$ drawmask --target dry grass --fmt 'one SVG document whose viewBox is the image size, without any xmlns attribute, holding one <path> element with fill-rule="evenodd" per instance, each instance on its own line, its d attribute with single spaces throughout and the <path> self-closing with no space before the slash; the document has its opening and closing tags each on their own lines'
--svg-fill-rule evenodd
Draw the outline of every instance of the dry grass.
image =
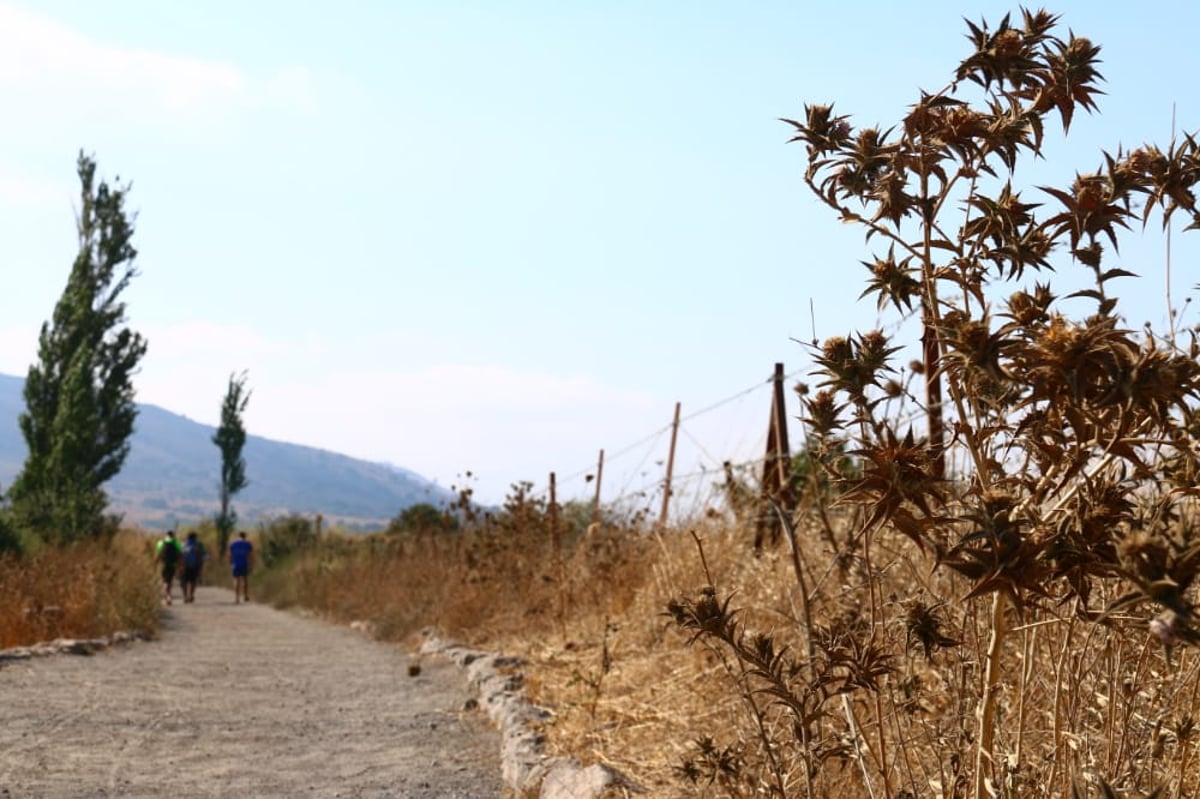
<svg viewBox="0 0 1200 799">
<path fill-rule="evenodd" d="M 699 528 L 652 533 L 611 530 L 567 539 L 558 558 L 551 543 L 535 536 L 470 534 L 359 538 L 331 536 L 259 583 L 264 590 L 343 622 L 369 620 L 384 639 L 403 641 L 428 624 L 471 645 L 526 658 L 528 693 L 553 714 L 546 731 L 550 751 L 615 766 L 645 787 L 649 797 L 724 796 L 969 797 L 991 598 L 963 600 L 968 584 L 953 575 L 930 576 L 932 563 L 904 538 L 879 535 L 872 553 L 873 581 L 867 581 L 862 553 L 838 560 L 823 536 L 800 536 L 814 629 L 827 631 L 811 638 L 791 554 L 785 542 L 755 557 L 750 532 L 710 521 Z M 1139 622 L 1098 625 L 1075 618 L 1071 608 L 1044 604 L 1007 619 L 1013 631 L 1000 670 L 996 751 L 999 796 L 1036 796 L 1099 796 L 1104 782 L 1120 796 L 1143 796 L 1162 784 L 1168 797 L 1200 794 L 1200 767 L 1191 753 L 1200 659 L 1192 648 L 1163 649 Z M 710 580 L 719 600 L 731 598 L 736 630 L 764 634 L 798 663 L 787 689 L 799 696 L 823 672 L 828 690 L 803 742 L 790 709 L 730 646 L 680 627 L 666 611 L 669 601 L 701 596 Z M 850 677 L 860 662 L 834 654 L 870 651 L 879 669 L 877 684 L 852 685 Z M 855 651 L 852 640 L 875 646 Z"/>
<path fill-rule="evenodd" d="M 88 542 L 61 548 L 47 547 L 22 559 L 10 556 L 0 557 L 0 648 L 27 645 L 60 637 L 81 638 L 102 636 L 120 630 L 153 634 L 158 625 L 159 595 L 150 541 L 139 533 L 119 533 L 110 543 Z"/>
<path fill-rule="evenodd" d="M 861 546 L 836 554 L 827 536 L 800 531 L 805 597 L 786 540 L 755 556 L 752 532 L 714 519 L 690 528 L 656 532 L 608 529 L 567 537 L 557 550 L 542 530 L 364 537 L 329 535 L 256 575 L 255 593 L 284 605 L 303 605 L 340 622 L 369 621 L 384 640 L 407 641 L 429 624 L 468 644 L 526 658 L 529 696 L 553 714 L 545 730 L 550 751 L 616 767 L 646 788 L 648 797 L 710 796 L 970 797 L 992 599 L 964 599 L 969 583 L 949 572 L 933 572 L 931 559 L 898 534 L 879 533 L 872 542 L 870 571 Z M 994 773 L 997 796 L 1102 796 L 1105 784 L 1118 796 L 1200 796 L 1200 759 L 1193 754 L 1200 658 L 1190 645 L 1166 649 L 1148 630 L 1148 615 L 1099 624 L 1076 617 L 1075 608 L 1043 601 L 1006 614 L 1010 635 L 999 669 Z M 92 543 L 0 562 L 0 645 L 11 646 L 59 637 L 91 637 L 123 628 L 152 632 L 159 610 L 150 539 L 125 533 L 108 546 Z M 777 684 L 753 662 L 754 648 L 766 640 L 791 668 Z M 813 711 L 803 732 L 792 710 L 798 696 Z"/>
</svg>

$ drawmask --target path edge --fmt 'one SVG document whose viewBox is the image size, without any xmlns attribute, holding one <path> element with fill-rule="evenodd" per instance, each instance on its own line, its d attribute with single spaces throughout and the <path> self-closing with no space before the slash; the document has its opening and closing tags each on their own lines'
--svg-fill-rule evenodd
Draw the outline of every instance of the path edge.
<svg viewBox="0 0 1200 799">
<path fill-rule="evenodd" d="M 138 641 L 150 640 L 150 636 L 145 633 L 120 631 L 106 636 L 85 639 L 65 638 L 58 638 L 50 641 L 0 650 L 0 668 L 12 663 L 38 657 L 66 654 L 89 656 L 108 648 Z"/>
<path fill-rule="evenodd" d="M 606 796 L 626 796 L 630 793 L 644 793 L 644 789 L 616 769 L 603 764 L 584 766 L 574 757 L 549 757 L 545 751 L 545 737 L 541 730 L 551 713 L 529 702 L 524 691 L 523 661 L 519 658 L 476 650 L 444 638 L 432 627 L 421 631 L 419 653 L 447 658 L 465 670 L 469 686 L 477 693 L 479 702 L 501 733 L 502 780 L 519 796 L 546 799 L 602 799 Z"/>
</svg>

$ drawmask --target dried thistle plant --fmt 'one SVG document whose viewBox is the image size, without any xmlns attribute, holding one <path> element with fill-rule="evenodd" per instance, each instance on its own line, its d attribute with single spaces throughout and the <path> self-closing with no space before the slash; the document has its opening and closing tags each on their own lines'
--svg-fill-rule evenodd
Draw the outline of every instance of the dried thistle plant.
<svg viewBox="0 0 1200 799">
<path fill-rule="evenodd" d="M 1037 669 L 1025 662 L 1015 687 L 1004 664 L 1039 651 L 1038 625 L 1102 624 L 1105 646 L 1144 653 L 1131 660 L 1110 655 L 1112 680 L 1136 683 L 1146 668 L 1145 644 L 1156 639 L 1169 649 L 1198 641 L 1193 582 L 1200 560 L 1193 511 L 1200 471 L 1200 366 L 1197 343 L 1126 326 L 1115 287 L 1135 275 L 1119 264 L 1120 237 L 1158 213 L 1165 227 L 1178 211 L 1200 227 L 1194 187 L 1200 178 L 1200 151 L 1195 138 L 1101 154 L 1099 166 L 1064 186 L 1019 187 L 1021 164 L 1039 157 L 1053 122 L 1067 135 L 1076 111 L 1098 111 L 1100 46 L 1060 28 L 1057 15 L 1024 9 L 996 25 L 967 23 L 972 50 L 943 89 L 922 93 L 898 125 L 860 127 L 829 104 L 809 104 L 802 119 L 784 120 L 807 150 L 806 186 L 843 221 L 861 226 L 875 250 L 866 260 L 866 289 L 882 312 L 920 315 L 919 355 L 907 372 L 925 381 L 924 397 L 913 398 L 896 363 L 907 346 L 879 330 L 835 336 L 813 347 L 817 390 L 801 393 L 811 458 L 839 487 L 829 498 L 852 512 L 835 559 L 857 551 L 860 584 L 843 586 L 862 597 L 861 632 L 820 619 L 797 634 L 811 656 L 794 659 L 783 634 L 750 634 L 738 624 L 738 610 L 712 588 L 694 599 L 673 601 L 668 612 L 690 639 L 722 650 L 748 698 L 764 696 L 791 712 L 802 740 L 786 742 L 814 776 L 813 742 L 839 739 L 856 745 L 862 788 L 872 793 L 922 792 L 889 702 L 905 705 L 894 663 L 899 648 L 919 647 L 927 662 L 942 649 L 960 653 L 964 699 L 958 722 L 966 748 L 928 733 L 930 743 L 955 750 L 956 773 L 929 778 L 950 795 L 990 796 L 1008 781 L 1048 792 L 1074 790 L 1067 764 L 1042 773 L 1022 761 L 1025 741 L 1040 735 L 1025 724 L 1028 693 L 1042 689 Z M 917 562 L 896 548 L 896 532 L 914 546 L 922 579 L 953 587 L 962 604 L 963 637 L 944 633 L 943 606 L 926 604 L 915 589 L 885 602 L 886 570 Z M 1115 709 L 1101 716 L 1108 763 L 1137 771 L 1129 734 L 1117 732 Z M 1025 282 L 1073 266 L 1090 273 L 1092 286 L 1059 298 L 1049 283 Z M 1072 731 L 1099 722 L 1056 704 L 1050 710 L 1056 746 L 1070 744 Z M 1053 653 L 1054 696 L 1097 678 L 1091 664 L 1072 683 L 1070 652 Z M 820 580 L 812 587 L 796 567 L 805 606 L 822 601 Z M 891 609 L 900 608 L 902 641 L 888 634 Z M 830 711 L 831 698 L 856 694 L 841 717 Z M 1089 313 L 1069 316 L 1065 300 L 1087 302 Z M 781 739 L 761 737 L 764 752 L 783 752 Z M 854 469 L 834 467 L 838 457 L 852 459 Z M 768 712 L 754 704 L 763 730 Z"/>
</svg>

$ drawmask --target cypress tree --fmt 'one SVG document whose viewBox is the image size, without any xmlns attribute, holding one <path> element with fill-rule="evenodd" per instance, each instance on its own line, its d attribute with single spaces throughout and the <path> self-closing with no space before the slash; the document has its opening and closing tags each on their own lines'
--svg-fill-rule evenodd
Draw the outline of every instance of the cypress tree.
<svg viewBox="0 0 1200 799">
<path fill-rule="evenodd" d="M 238 516 L 231 506 L 232 497 L 248 485 L 246 474 L 246 463 L 242 453 L 246 438 L 242 417 L 250 397 L 250 392 L 246 390 L 246 375 L 244 371 L 240 376 L 231 374 L 221 411 L 221 422 L 212 439 L 213 443 L 219 448 L 221 456 L 221 480 L 219 489 L 220 509 L 216 519 L 220 557 L 224 559 L 226 549 Z"/>
<path fill-rule="evenodd" d="M 28 530 L 48 540 L 62 542 L 102 535 L 114 530 L 119 519 L 106 515 L 108 501 L 102 485 L 119 472 L 127 455 L 137 412 L 132 377 L 147 347 L 144 337 L 125 326 L 125 304 L 120 297 L 136 273 L 133 263 L 137 253 L 132 244 L 133 225 L 124 207 L 128 186 L 111 187 L 102 180 L 97 185 L 95 160 L 81 152 L 76 163 L 82 193 L 77 222 L 79 249 L 66 285 L 50 320 L 41 326 L 38 361 L 30 367 L 24 387 L 25 410 L 18 421 L 28 448 L 27 461 L 9 491 L 15 518 Z"/>
</svg>

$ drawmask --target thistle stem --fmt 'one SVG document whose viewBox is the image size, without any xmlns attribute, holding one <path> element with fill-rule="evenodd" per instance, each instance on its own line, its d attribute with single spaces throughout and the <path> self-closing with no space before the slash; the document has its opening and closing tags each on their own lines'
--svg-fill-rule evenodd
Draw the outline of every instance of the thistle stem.
<svg viewBox="0 0 1200 799">
<path fill-rule="evenodd" d="M 997 591 L 993 598 L 991 631 L 986 658 L 985 680 L 981 702 L 975 775 L 974 799 L 987 799 L 990 795 L 987 789 L 987 775 L 993 771 L 994 759 L 993 755 L 995 712 L 1002 646 L 1007 633 L 1006 622 L 1007 595 L 1002 591 Z"/>
</svg>

